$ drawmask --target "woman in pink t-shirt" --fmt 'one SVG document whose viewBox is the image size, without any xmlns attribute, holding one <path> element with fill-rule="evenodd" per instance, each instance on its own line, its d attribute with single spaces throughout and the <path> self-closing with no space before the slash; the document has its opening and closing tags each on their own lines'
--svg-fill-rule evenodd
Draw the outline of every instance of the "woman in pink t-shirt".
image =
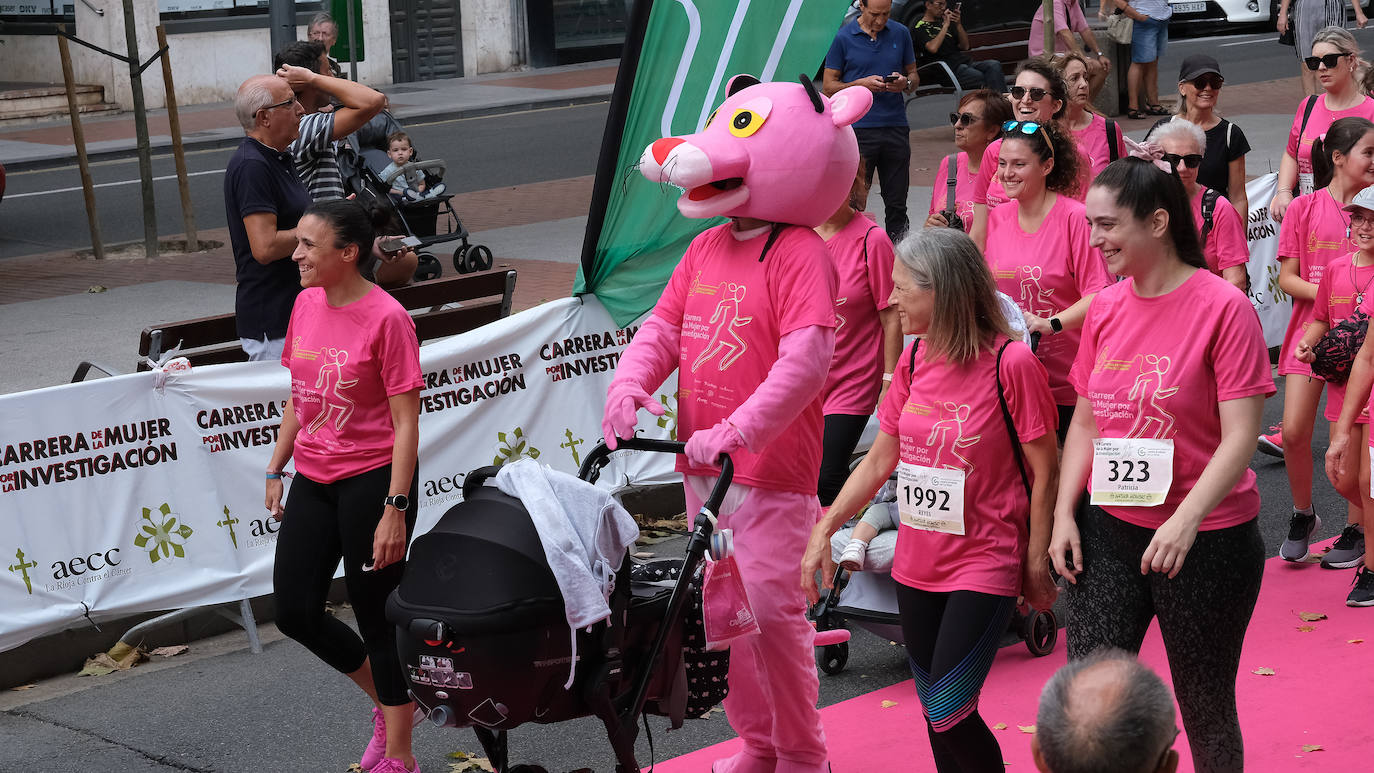
<svg viewBox="0 0 1374 773">
<path fill-rule="evenodd" d="M 1043 367 L 1024 343 L 1012 340 L 1001 313 L 990 272 L 969 237 L 954 229 L 928 229 L 913 233 L 898 244 L 892 297 L 905 333 L 922 337 L 903 353 L 879 413 L 881 430 L 873 446 L 812 532 L 800 575 L 812 603 L 820 597 L 813 576 L 820 569 L 828 587 L 834 575 L 829 538 L 897 471 L 900 520 L 893 570 L 902 625 L 935 759 L 959 759 L 964 770 L 1001 770 L 1004 762 L 996 739 L 977 711 L 978 696 L 1019 595 L 1041 610 L 1049 607 L 1057 594 L 1045 565 L 1053 482 L 1056 476 L 1055 413 Z"/>
<path fill-rule="evenodd" d="M 1054 64 L 1066 83 L 1068 99 L 1066 111 L 1060 122 L 1061 127 L 1070 131 L 1080 152 L 1088 161 L 1088 167 L 1082 174 L 1089 182 L 1111 162 L 1127 154 L 1121 127 L 1113 120 L 1109 120 L 1091 111 L 1092 92 L 1087 60 L 1082 54 L 1070 52 L 1055 57 Z"/>
<path fill-rule="evenodd" d="M 1012 122 L 1006 124 L 998 162 L 999 174 L 1011 201 L 990 213 L 985 257 L 1000 291 L 1011 297 L 1021 309 L 1029 332 L 1040 337 L 1035 353 L 1046 366 L 1056 404 L 1060 407 L 1061 428 L 1066 426 L 1076 398 L 1067 377 L 1078 347 L 1079 330 L 1093 294 L 1112 282 L 1099 253 L 1091 247 L 1083 205 L 1065 194 L 1078 186 L 1081 157 L 1075 152 L 1072 140 L 1055 124 Z"/>
<path fill-rule="evenodd" d="M 1066 85 L 1057 71 L 1043 60 L 1030 60 L 1022 65 L 1015 76 L 1015 85 L 1008 91 L 1014 120 L 1046 123 L 1056 121 L 1063 116 L 1068 101 Z M 1009 200 L 997 175 L 997 161 L 1001 143 L 1001 139 L 992 141 L 986 148 L 973 185 L 973 220 L 968 232 L 980 249 L 985 245 L 989 212 Z"/>
<path fill-rule="evenodd" d="M 1152 140 L 1164 150 L 1164 160 L 1170 164 L 1183 184 L 1190 201 L 1195 224 L 1198 229 L 1208 269 L 1245 292 L 1248 283 L 1247 266 L 1249 258 L 1249 248 L 1244 225 L 1239 215 L 1226 197 L 1198 183 L 1198 171 L 1202 162 L 1206 136 L 1199 126 L 1180 118 L 1154 129 Z M 1209 211 L 1204 214 L 1204 205 Z"/>
<path fill-rule="evenodd" d="M 1101 250 L 1110 271 L 1126 279 L 1096 294 L 1088 313 L 1071 378 L 1079 397 L 1063 452 L 1050 555 L 1057 573 L 1069 580 L 1069 659 L 1082 659 L 1104 645 L 1137 653 L 1153 618 L 1157 617 L 1196 770 L 1243 771 L 1243 743 L 1236 709 L 1235 686 L 1244 636 L 1258 595 L 1265 553 L 1258 525 L 1259 498 L 1255 473 L 1248 467 L 1266 396 L 1275 392 L 1259 321 L 1246 295 L 1207 270 L 1182 184 L 1150 161 L 1127 157 L 1111 164 L 1092 185 L 1085 204 L 1094 246 Z M 1078 504 L 1086 485 L 1093 504 L 1081 513 Z"/>
<path fill-rule="evenodd" d="M 1314 39 L 1310 57 L 1305 60 L 1308 68 L 1316 72 L 1324 93 L 1306 98 L 1298 105 L 1279 170 L 1277 191 L 1269 205 L 1271 215 L 1275 221 L 1282 221 L 1296 194 L 1308 194 L 1322 186 L 1314 184 L 1313 145 L 1318 138 L 1325 134 L 1336 120 L 1346 117 L 1359 117 L 1374 120 L 1374 99 L 1365 94 L 1356 76 L 1360 52 L 1352 33 L 1340 28 L 1330 27 L 1320 30 Z"/>
<path fill-rule="evenodd" d="M 902 347 L 902 334 L 896 311 L 889 306 L 894 248 L 885 231 L 866 215 L 857 211 L 851 203 L 863 201 L 867 192 L 862 159 L 849 199 L 824 223 L 814 230 L 825 240 L 839 280 L 835 308 L 839 320 L 830 370 L 823 392 L 824 429 L 817 495 L 822 506 L 829 506 L 847 478 L 851 457 L 872 412 L 889 381 Z"/>
<path fill-rule="evenodd" d="M 984 88 L 965 93 L 959 102 L 957 112 L 950 114 L 956 148 L 955 189 L 953 202 L 949 201 L 949 155 L 942 158 L 932 185 L 932 195 L 924 227 L 946 227 L 951 224 L 945 213 L 952 212 L 958 216 L 962 230 L 968 231 L 973 225 L 973 184 L 980 172 L 984 154 L 989 144 L 1000 135 L 1002 124 L 1012 118 L 1012 108 L 1004 95 Z"/>
<path fill-rule="evenodd" d="M 293 255 L 304 289 L 294 303 L 281 362 L 291 372 L 291 393 L 267 469 L 265 506 L 281 524 L 277 539 L 274 585 L 278 627 L 358 685 L 372 699 L 374 731 L 359 765 L 373 773 L 399 773 L 418 769 L 410 746 L 413 709 L 395 647 L 394 629 L 384 616 L 384 603 L 401 578 L 407 544 L 414 526 L 417 485 L 419 390 L 423 383 L 414 324 L 400 303 L 361 275 L 359 261 L 371 260 L 374 234 L 366 209 L 356 201 L 319 201 L 304 213 L 296 230 L 298 245 Z M 325 611 L 325 594 L 341 559 L 360 635 Z M 283 469 L 294 458 L 295 480 L 283 507 Z"/>
<path fill-rule="evenodd" d="M 1293 309 L 1280 351 L 1277 371 L 1285 380 L 1282 444 L 1293 507 L 1288 536 L 1278 551 L 1283 559 L 1300 563 L 1308 557 L 1311 536 L 1320 528 L 1321 520 L 1313 510 L 1311 444 L 1318 405 L 1325 383 L 1313 375 L 1309 365 L 1295 358 L 1295 348 L 1307 325 L 1314 320 L 1314 302 L 1328 262 L 1354 251 L 1348 214 L 1341 209 L 1360 191 L 1374 183 L 1374 123 L 1366 119 L 1350 117 L 1337 120 L 1313 146 L 1313 166 L 1317 191 L 1294 199 L 1281 225 L 1278 255 L 1280 262 L 1279 287 L 1293 298 Z"/>
</svg>

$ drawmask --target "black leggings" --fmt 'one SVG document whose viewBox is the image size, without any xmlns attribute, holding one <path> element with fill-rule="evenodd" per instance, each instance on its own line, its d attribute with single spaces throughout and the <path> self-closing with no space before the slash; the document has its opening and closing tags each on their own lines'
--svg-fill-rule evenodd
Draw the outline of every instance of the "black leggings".
<svg viewBox="0 0 1374 773">
<path fill-rule="evenodd" d="M 1140 574 L 1140 560 L 1155 531 L 1127 523 L 1092 505 L 1079 520 L 1084 571 L 1069 588 L 1067 638 L 1069 659 L 1083 658 L 1103 645 L 1138 653 L 1152 618 L 1157 617 L 1196 771 L 1206 773 L 1243 770 L 1243 743 L 1237 713 L 1235 687 L 1243 641 L 1259 592 L 1265 555 L 1257 519 L 1229 528 L 1199 532 L 1179 574 L 1171 580 L 1161 573 Z"/>
<path fill-rule="evenodd" d="M 298 473 L 291 486 L 278 536 L 273 579 L 278 628 L 341 673 L 351 674 L 369 662 L 379 701 L 386 706 L 404 705 L 410 701 L 397 654 L 394 629 L 384 617 L 385 600 L 401 579 L 403 560 L 378 571 L 363 572 L 360 567 L 371 562 L 374 534 L 383 512 L 392 472 L 389 465 L 325 485 Z M 361 636 L 325 610 L 328 589 L 342 557 L 347 590 Z M 408 540 L 413 532 L 416 507 L 414 503 L 406 515 Z M 409 494 L 410 502 L 417 503 L 418 479 L 412 481 Z"/>
<path fill-rule="evenodd" d="M 821 505 L 828 507 L 841 490 L 850 472 L 849 465 L 854 451 L 868 422 L 869 415 L 827 414 L 824 418 L 823 453 L 818 480 L 818 497 Z"/>
<path fill-rule="evenodd" d="M 978 697 L 1015 606 L 1015 598 L 970 591 L 932 592 L 896 584 L 901 625 L 917 690 L 921 701 L 938 773 L 1003 773 L 1005 769 L 999 743 L 977 711 Z"/>
</svg>

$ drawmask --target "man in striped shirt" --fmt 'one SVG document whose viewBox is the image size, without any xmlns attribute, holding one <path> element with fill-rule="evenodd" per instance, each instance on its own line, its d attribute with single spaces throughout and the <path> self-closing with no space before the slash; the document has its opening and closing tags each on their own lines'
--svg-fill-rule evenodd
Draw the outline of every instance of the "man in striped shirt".
<svg viewBox="0 0 1374 773">
<path fill-rule="evenodd" d="M 276 74 L 286 80 L 306 111 L 299 124 L 300 135 L 288 148 L 294 159 L 297 171 L 315 201 L 343 198 L 345 194 L 335 148 L 336 143 L 359 129 L 384 108 L 386 99 L 383 94 L 364 85 L 330 75 L 326 48 L 317 41 L 295 41 L 286 46 L 273 57 Z M 331 97 L 340 104 L 332 110 L 321 110 L 331 104 Z"/>
</svg>

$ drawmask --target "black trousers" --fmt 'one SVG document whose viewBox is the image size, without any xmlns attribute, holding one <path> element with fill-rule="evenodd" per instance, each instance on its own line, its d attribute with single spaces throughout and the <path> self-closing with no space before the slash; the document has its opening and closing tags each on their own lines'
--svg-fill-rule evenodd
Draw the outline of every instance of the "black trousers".
<svg viewBox="0 0 1374 773">
<path fill-rule="evenodd" d="M 870 183 L 876 171 L 885 210 L 885 229 L 894 243 L 907 233 L 909 222 L 907 208 L 910 168 L 910 131 L 908 126 L 893 127 L 859 127 L 855 129 L 860 154 L 866 165 L 866 179 Z"/>
<path fill-rule="evenodd" d="M 388 465 L 325 485 L 297 473 L 290 489 L 276 547 L 274 587 L 278 628 L 341 673 L 352 673 L 369 661 L 379 701 L 389 707 L 410 702 L 397 651 L 394 627 L 385 619 L 384 604 L 401 579 L 404 561 L 374 571 L 363 572 L 361 567 L 372 562 L 373 540 L 389 490 L 392 466 Z M 358 625 L 359 633 L 324 610 L 328 590 L 341 558 L 344 566 L 346 586 Z M 406 515 L 407 541 L 413 534 L 418 496 L 418 478 L 412 480 L 409 495 L 411 507 Z"/>
<path fill-rule="evenodd" d="M 867 415 L 829 414 L 824 416 L 823 452 L 818 481 L 818 497 L 822 506 L 828 507 L 841 490 L 848 477 L 850 460 L 869 418 Z"/>
</svg>

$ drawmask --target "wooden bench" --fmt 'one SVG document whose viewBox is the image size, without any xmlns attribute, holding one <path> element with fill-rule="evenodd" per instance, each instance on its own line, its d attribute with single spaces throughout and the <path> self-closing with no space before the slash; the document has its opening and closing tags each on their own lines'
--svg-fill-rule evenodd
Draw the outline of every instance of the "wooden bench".
<svg viewBox="0 0 1374 773">
<path fill-rule="evenodd" d="M 416 283 L 389 291 L 412 315 L 420 342 L 463 333 L 510 315 L 516 276 L 515 269 L 498 268 L 490 270 Z M 178 347 L 177 356 L 185 357 L 195 366 L 247 361 L 247 357 L 240 345 L 233 314 L 222 314 L 144 328 L 140 337 L 138 371 L 150 370 L 169 351 Z M 82 381 L 93 368 L 111 375 L 115 372 L 96 364 L 82 361 L 71 381 Z"/>
<path fill-rule="evenodd" d="M 970 49 L 965 52 L 973 61 L 996 60 L 1000 62 L 1009 84 L 1017 68 L 1028 56 L 1029 25 L 969 33 Z M 919 65 L 918 72 L 921 82 L 915 91 L 905 99 L 908 104 L 918 97 L 939 94 L 953 94 L 960 99 L 964 91 L 950 67 L 942 61 L 934 61 Z M 952 86 L 941 83 L 942 79 L 948 79 Z"/>
</svg>

